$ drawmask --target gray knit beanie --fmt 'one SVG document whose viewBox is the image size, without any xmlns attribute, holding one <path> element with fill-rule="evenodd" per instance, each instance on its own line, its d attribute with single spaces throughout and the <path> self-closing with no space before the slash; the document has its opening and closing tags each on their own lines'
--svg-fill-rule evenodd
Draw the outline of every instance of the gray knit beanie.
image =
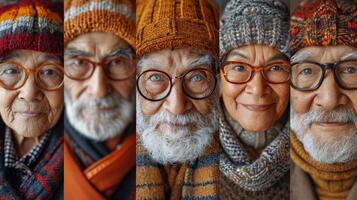
<svg viewBox="0 0 357 200">
<path fill-rule="evenodd" d="M 289 32 L 289 10 L 285 4 L 279 0 L 231 0 L 227 5 L 221 18 L 220 25 L 220 55 L 221 57 L 229 51 L 236 48 L 246 45 L 255 44 L 264 44 L 277 49 L 281 52 L 288 56 Z"/>
</svg>

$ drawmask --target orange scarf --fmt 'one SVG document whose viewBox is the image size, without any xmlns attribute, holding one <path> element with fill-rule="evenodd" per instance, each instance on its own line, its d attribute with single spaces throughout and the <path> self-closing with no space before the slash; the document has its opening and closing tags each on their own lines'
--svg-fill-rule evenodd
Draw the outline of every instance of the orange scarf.
<svg viewBox="0 0 357 200">
<path fill-rule="evenodd" d="M 305 151 L 303 146 L 294 133 L 291 133 L 291 150 L 290 152 L 292 161 L 305 172 L 310 175 L 315 185 L 317 194 L 318 194 L 320 200 L 345 200 L 347 197 L 349 192 L 356 180 L 357 176 L 357 160 L 349 163 L 328 164 L 324 164 L 316 161 L 311 158 L 309 154 Z"/>
<path fill-rule="evenodd" d="M 68 139 L 65 136 L 64 155 L 64 161 L 65 165 L 64 176 L 64 188 L 65 192 L 64 195 L 65 199 L 84 199 L 103 200 L 107 199 L 121 182 L 127 174 L 135 165 L 135 153 L 136 155 L 135 146 L 136 138 L 134 133 L 125 139 L 119 150 L 115 151 L 96 162 L 83 171 L 80 168 L 77 160 L 69 145 Z"/>
</svg>

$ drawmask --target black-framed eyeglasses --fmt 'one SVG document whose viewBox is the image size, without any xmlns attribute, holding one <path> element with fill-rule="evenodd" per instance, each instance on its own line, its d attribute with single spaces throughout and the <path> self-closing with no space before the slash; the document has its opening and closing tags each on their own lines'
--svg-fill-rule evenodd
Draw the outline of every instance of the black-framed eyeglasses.
<svg viewBox="0 0 357 200">
<path fill-rule="evenodd" d="M 36 83 L 38 87 L 44 90 L 53 91 L 58 89 L 62 87 L 64 78 L 63 66 L 55 63 L 43 63 L 33 69 L 26 68 L 19 63 L 15 62 L 4 62 L 0 64 L 0 86 L 8 90 L 15 90 L 21 88 L 26 82 L 29 76 L 33 74 Z"/>
<path fill-rule="evenodd" d="M 153 101 L 160 101 L 168 97 L 172 89 L 175 79 L 181 79 L 181 86 L 183 90 L 184 94 L 190 98 L 197 100 L 203 99 L 209 97 L 214 91 L 217 83 L 217 79 L 214 73 L 210 70 L 206 68 L 195 68 L 185 72 L 179 76 L 172 77 L 164 71 L 154 69 L 150 69 L 143 72 L 138 76 L 137 81 L 137 89 L 141 96 L 148 100 Z"/>
<path fill-rule="evenodd" d="M 135 60 L 127 57 L 121 56 L 119 57 L 107 59 L 104 59 L 100 62 L 95 62 L 90 60 L 86 58 L 73 58 L 65 59 L 64 66 L 65 75 L 71 79 L 78 80 L 82 81 L 88 79 L 92 76 L 94 72 L 96 67 L 103 67 L 105 75 L 110 79 L 116 81 L 124 80 L 132 77 L 135 73 Z"/>
<path fill-rule="evenodd" d="M 324 79 L 326 70 L 331 69 L 334 75 L 334 78 L 339 87 L 346 90 L 353 90 L 357 89 L 357 59 L 353 59 L 351 60 L 347 60 L 335 63 L 328 63 L 322 64 L 308 61 L 302 62 L 293 63 L 292 65 L 290 78 L 291 86 L 296 89 L 302 91 L 312 91 L 318 89 L 321 85 Z"/>
</svg>

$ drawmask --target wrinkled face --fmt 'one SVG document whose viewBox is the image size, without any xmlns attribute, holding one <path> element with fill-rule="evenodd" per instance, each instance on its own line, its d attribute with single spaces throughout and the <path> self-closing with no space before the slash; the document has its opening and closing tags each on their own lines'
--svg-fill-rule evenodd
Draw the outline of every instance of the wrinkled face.
<svg viewBox="0 0 357 200">
<path fill-rule="evenodd" d="M 356 129 L 357 121 L 356 111 L 357 105 L 357 90 L 345 90 L 340 88 L 335 81 L 333 73 L 330 69 L 325 72 L 324 80 L 321 85 L 317 90 L 306 92 L 299 91 L 295 89 L 291 90 L 292 111 L 291 128 L 295 131 L 298 138 L 303 144 L 305 149 L 315 160 L 326 163 L 332 163 L 347 162 L 356 158 L 357 154 L 356 142 L 357 140 L 357 133 Z M 357 58 L 356 48 L 345 46 L 335 46 L 333 47 L 310 47 L 302 49 L 295 54 L 292 58 L 292 62 L 311 61 L 319 63 L 335 63 L 341 61 Z M 346 70 L 347 75 L 351 76 L 351 73 L 357 73 L 356 66 L 349 66 L 349 70 Z"/>
<path fill-rule="evenodd" d="M 134 118 L 134 103 L 135 99 L 134 95 L 135 73 L 135 61 L 124 68 L 124 60 L 134 61 L 134 52 L 129 45 L 123 40 L 112 34 L 108 33 L 94 32 L 96 33 L 89 33 L 79 36 L 67 44 L 65 51 L 65 68 L 66 72 L 65 83 L 65 93 L 66 113 L 69 120 L 73 127 L 83 135 L 94 140 L 102 141 L 114 137 L 122 132 Z M 78 73 L 82 77 L 86 76 L 87 78 L 83 80 L 77 80 L 69 77 L 68 73 L 74 76 Z M 113 76 L 125 77 L 124 79 L 118 80 L 113 80 Z M 93 67 L 93 63 L 100 63 Z M 90 69 L 94 70 L 91 75 Z"/>
<path fill-rule="evenodd" d="M 137 93 L 137 125 L 143 144 L 155 160 L 161 163 L 183 162 L 196 159 L 211 142 L 212 138 L 212 134 L 216 131 L 217 117 L 216 118 L 217 110 L 217 97 L 215 93 L 204 99 L 199 100 L 195 100 L 186 96 L 181 85 L 181 79 L 173 79 L 173 86 L 171 92 L 165 99 L 158 101 L 151 101 L 146 99 Z M 179 76 L 192 69 L 197 68 L 205 68 L 211 71 L 213 62 L 212 58 L 206 54 L 190 49 L 182 49 L 170 50 L 166 49 L 144 56 L 138 63 L 138 75 L 147 70 L 154 69 L 163 71 L 172 77 Z M 162 77 L 152 73 L 148 80 L 153 81 L 147 84 L 150 86 L 155 82 L 162 81 Z M 194 75 L 190 77 L 190 81 L 202 81 L 207 77 L 199 75 Z"/>
<path fill-rule="evenodd" d="M 41 89 L 35 81 L 34 74 L 30 74 L 23 86 L 15 90 L 7 90 L 0 86 L 0 114 L 6 125 L 12 129 L 17 134 L 24 137 L 37 137 L 43 134 L 57 123 L 61 115 L 63 108 L 63 86 L 57 89 L 52 91 Z M 56 56 L 50 54 L 29 50 L 15 50 L 6 55 L 2 60 L 1 63 L 8 62 L 16 63 L 27 69 L 32 70 L 45 65 L 57 65 L 62 67 L 62 60 Z M 50 71 L 43 70 L 40 74 L 50 76 L 54 74 Z M 7 70 L 0 73 L 13 73 Z"/>
<path fill-rule="evenodd" d="M 221 72 L 221 90 L 220 92 L 223 99 L 224 105 L 230 116 L 246 130 L 255 132 L 267 130 L 275 124 L 279 118 L 281 118 L 287 107 L 289 99 L 289 82 L 275 84 L 267 82 L 263 77 L 262 73 L 255 72 L 249 82 L 240 84 L 234 84 L 227 81 Z M 228 61 L 236 61 L 246 63 L 254 67 L 256 66 L 261 67 L 268 66 L 273 63 L 278 63 L 286 61 L 286 57 L 277 50 L 265 45 L 249 45 L 232 50 L 227 56 L 225 60 Z M 274 70 L 279 68 L 274 66 L 269 70 Z"/>
</svg>

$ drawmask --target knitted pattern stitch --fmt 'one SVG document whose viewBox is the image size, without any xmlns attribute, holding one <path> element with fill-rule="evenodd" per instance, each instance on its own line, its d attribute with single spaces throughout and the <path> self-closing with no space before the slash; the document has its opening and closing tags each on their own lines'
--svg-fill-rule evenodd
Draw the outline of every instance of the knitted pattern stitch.
<svg viewBox="0 0 357 200">
<path fill-rule="evenodd" d="M 131 0 L 64 0 L 64 7 L 65 11 L 64 18 L 64 27 L 65 31 L 64 36 L 65 44 L 82 34 L 93 32 L 101 32 L 112 33 L 124 40 L 134 48 L 135 48 L 135 1 Z"/>
<path fill-rule="evenodd" d="M 277 49 L 281 52 L 286 54 L 288 53 L 289 35 L 289 10 L 285 4 L 279 0 L 231 0 L 226 7 L 220 21 L 220 55 L 221 57 L 232 49 L 246 45 L 257 44 L 263 44 Z"/>
<path fill-rule="evenodd" d="M 18 3 L 0 7 L 0 55 L 4 55 L 10 51 L 18 49 L 22 49 L 38 51 L 62 55 L 63 53 L 63 27 L 62 12 L 57 12 L 58 10 L 62 10 L 62 6 L 58 8 L 58 4 L 52 4 L 51 1 L 39 0 L 22 0 Z"/>
<path fill-rule="evenodd" d="M 221 110 L 219 121 L 219 132 L 221 144 L 224 151 L 220 158 L 220 171 L 230 180 L 245 190 L 254 191 L 259 191 L 267 189 L 280 180 L 285 174 L 289 172 L 290 161 L 289 156 L 289 123 L 286 123 L 280 133 L 262 152 L 259 158 L 255 160 L 251 159 L 248 153 L 244 147 L 240 142 L 236 133 L 235 133 L 227 122 L 222 111 Z"/>
<path fill-rule="evenodd" d="M 136 148 L 137 152 L 136 161 L 137 166 L 136 187 L 136 199 L 139 200 L 181 200 L 218 200 L 218 190 L 217 185 L 219 173 L 218 165 L 220 150 L 218 136 L 212 140 L 212 144 L 208 146 L 202 155 L 195 160 L 174 166 L 167 165 L 163 166 L 152 160 L 147 150 L 143 146 L 139 138 L 137 138 L 137 143 Z"/>
<path fill-rule="evenodd" d="M 291 26 L 290 33 L 291 37 L 290 50 L 291 54 L 296 53 L 301 48 L 313 46 L 322 46 L 345 45 L 355 47 L 357 46 L 357 6 L 356 1 L 340 0 L 309 0 L 301 3 L 294 12 L 291 17 Z"/>
<path fill-rule="evenodd" d="M 226 200 L 288 200 L 290 197 L 290 173 L 286 173 L 281 179 L 270 187 L 264 190 L 257 191 L 253 191 L 245 190 L 225 176 L 224 174 L 220 173 L 219 184 L 218 183 L 219 193 L 219 199 Z"/>
<path fill-rule="evenodd" d="M 326 164 L 318 162 L 312 159 L 308 153 L 304 149 L 303 145 L 297 138 L 296 133 L 291 133 L 291 148 L 290 155 L 291 153 L 291 158 L 295 164 L 305 172 L 309 174 L 316 186 L 316 191 L 319 196 L 319 200 L 345 200 L 350 190 L 357 179 L 357 160 L 347 163 Z"/>
<path fill-rule="evenodd" d="M 139 57 L 145 54 L 165 49 L 189 48 L 207 51 L 214 57 L 218 58 L 218 23 L 219 11 L 215 4 L 210 0 L 146 0 L 137 2 L 137 28 L 136 41 L 137 47 L 136 52 Z"/>
</svg>

